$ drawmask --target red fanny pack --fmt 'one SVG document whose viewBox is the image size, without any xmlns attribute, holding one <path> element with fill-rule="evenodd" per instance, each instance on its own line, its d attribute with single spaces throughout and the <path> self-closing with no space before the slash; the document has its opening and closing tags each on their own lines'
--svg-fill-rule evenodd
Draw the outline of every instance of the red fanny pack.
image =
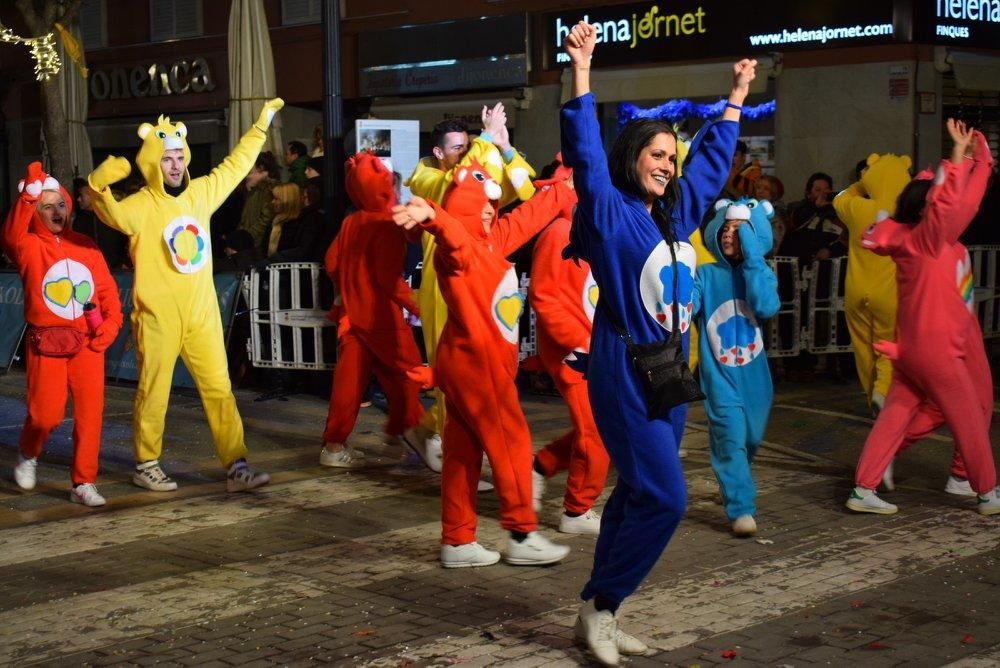
<svg viewBox="0 0 1000 668">
<path fill-rule="evenodd" d="M 35 350 L 39 355 L 51 357 L 72 357 L 81 351 L 84 339 L 83 332 L 75 328 L 59 326 L 51 327 L 32 327 L 29 334 L 30 340 Z"/>
</svg>

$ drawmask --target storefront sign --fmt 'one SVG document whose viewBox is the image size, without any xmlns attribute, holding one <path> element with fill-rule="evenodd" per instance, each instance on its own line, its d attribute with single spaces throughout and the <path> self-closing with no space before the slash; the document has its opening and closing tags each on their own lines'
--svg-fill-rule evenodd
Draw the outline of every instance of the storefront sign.
<svg viewBox="0 0 1000 668">
<path fill-rule="evenodd" d="M 89 77 L 91 97 L 97 101 L 161 96 L 208 92 L 216 88 L 208 62 L 204 57 L 198 57 L 191 60 L 182 59 L 167 65 L 156 63 L 149 65 L 136 65 L 132 67 L 117 67 L 106 70 L 102 69 L 92 69 Z"/>
<path fill-rule="evenodd" d="M 914 41 L 935 44 L 996 49 L 1000 46 L 1000 0 L 914 0 Z"/>
<path fill-rule="evenodd" d="M 527 68 L 524 53 L 518 56 L 500 59 L 492 58 L 469 60 L 439 65 L 425 65 L 361 70 L 359 85 L 362 96 L 374 96 L 507 87 L 525 85 L 527 81 Z"/>
<path fill-rule="evenodd" d="M 696 59 L 803 49 L 890 43 L 898 40 L 894 19 L 893 0 L 871 0 L 847 3 L 827 0 L 805 3 L 795 0 L 767 3 L 766 9 L 741 11 L 730 2 L 722 0 L 683 0 L 675 2 L 653 2 L 548 13 L 543 19 L 547 34 L 543 45 L 547 67 L 562 67 L 570 61 L 560 45 L 572 26 L 582 19 L 596 26 L 598 45 L 593 59 L 596 65 L 614 65 Z"/>
</svg>

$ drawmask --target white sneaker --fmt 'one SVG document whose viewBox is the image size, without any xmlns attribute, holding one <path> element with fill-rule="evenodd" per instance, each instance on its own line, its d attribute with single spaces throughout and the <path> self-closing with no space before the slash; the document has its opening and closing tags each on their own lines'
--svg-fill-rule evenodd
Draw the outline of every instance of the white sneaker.
<svg viewBox="0 0 1000 668">
<path fill-rule="evenodd" d="M 445 544 L 441 546 L 440 560 L 443 568 L 457 568 L 490 566 L 497 563 L 501 557 L 499 552 L 485 548 L 477 542 L 454 546 Z"/>
<path fill-rule="evenodd" d="M 620 654 L 627 655 L 644 655 L 649 651 L 649 647 L 643 642 L 637 638 L 623 631 L 617 621 L 616 616 L 616 629 L 614 635 L 615 646 Z M 585 627 L 579 616 L 574 627 L 575 637 L 581 641 L 586 641 L 585 633 Z"/>
<path fill-rule="evenodd" d="M 882 481 L 884 486 L 887 491 L 892 491 L 895 489 L 894 480 L 894 459 L 890 461 L 885 470 L 882 477 Z"/>
<path fill-rule="evenodd" d="M 70 500 L 75 503 L 79 503 L 89 507 L 98 507 L 106 504 L 106 500 L 98 491 L 96 487 L 93 483 L 84 483 L 71 488 L 70 496 Z"/>
<path fill-rule="evenodd" d="M 755 519 L 751 514 L 738 516 L 732 523 L 732 530 L 735 535 L 739 537 L 748 537 L 754 535 L 757 530 Z"/>
<path fill-rule="evenodd" d="M 270 477 L 268 473 L 254 473 L 244 461 L 235 464 L 231 467 L 227 475 L 227 493 L 247 491 L 266 485 L 270 482 Z"/>
<path fill-rule="evenodd" d="M 566 557 L 570 551 L 570 547 L 553 543 L 537 532 L 537 530 L 529 533 L 525 539 L 519 542 L 510 537 L 505 556 L 505 561 L 512 565 L 539 566 L 557 563 Z"/>
<path fill-rule="evenodd" d="M 18 452 L 17 462 L 14 468 L 14 479 L 19 487 L 26 490 L 31 490 L 36 486 L 37 466 L 37 458 L 26 458 Z"/>
<path fill-rule="evenodd" d="M 859 487 L 855 487 L 845 505 L 850 509 L 857 512 L 863 512 L 879 514 L 894 514 L 898 511 L 898 507 L 882 500 L 875 494 L 874 490 L 869 490 Z"/>
<path fill-rule="evenodd" d="M 488 492 L 494 490 L 495 486 L 490 482 L 486 480 L 480 479 L 477 485 L 477 492 L 480 493 Z"/>
<path fill-rule="evenodd" d="M 977 495 L 977 511 L 982 515 L 994 515 L 1000 513 L 1000 488 L 996 488 L 984 495 Z"/>
<path fill-rule="evenodd" d="M 572 534 L 597 535 L 600 533 L 600 525 L 601 519 L 599 514 L 591 509 L 584 514 L 574 517 L 569 516 L 564 512 L 561 516 L 558 531 L 563 533 Z"/>
<path fill-rule="evenodd" d="M 971 487 L 971 485 L 968 480 L 962 480 L 950 474 L 944 490 L 947 493 L 960 496 L 966 496 L 968 497 L 977 496 L 977 494 Z"/>
<path fill-rule="evenodd" d="M 584 641 L 598 662 L 604 666 L 619 666 L 620 656 L 616 637 L 617 627 L 617 620 L 610 611 L 598 611 L 594 606 L 593 598 L 581 606 L 574 628 L 576 637 Z"/>
<path fill-rule="evenodd" d="M 349 445 L 337 444 L 332 445 L 342 445 L 341 449 L 334 451 L 330 450 L 324 445 L 321 449 L 319 461 L 321 466 L 343 468 L 348 468 L 364 465 L 365 454 L 361 451 L 355 449 Z"/>
<path fill-rule="evenodd" d="M 154 491 L 173 491 L 177 489 L 177 483 L 170 478 L 162 469 L 156 459 L 151 461 L 137 465 L 132 477 L 133 484 Z"/>
<path fill-rule="evenodd" d="M 542 508 L 542 501 L 546 487 L 547 480 L 543 475 L 532 469 L 532 488 L 533 508 L 536 513 L 540 512 Z"/>
<path fill-rule="evenodd" d="M 420 457 L 424 464 L 433 472 L 440 473 L 443 467 L 443 457 L 442 444 L 440 435 L 431 433 L 425 428 L 419 425 L 405 431 L 402 435 L 403 442 Z"/>
</svg>

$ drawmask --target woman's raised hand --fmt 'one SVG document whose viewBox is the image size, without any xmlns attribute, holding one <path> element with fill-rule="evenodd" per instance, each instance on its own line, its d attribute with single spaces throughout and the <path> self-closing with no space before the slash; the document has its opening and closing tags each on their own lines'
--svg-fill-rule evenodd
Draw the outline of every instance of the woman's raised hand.
<svg viewBox="0 0 1000 668">
<path fill-rule="evenodd" d="M 746 95 L 749 91 L 749 84 L 755 79 L 756 73 L 757 60 L 753 59 L 743 59 L 733 64 L 733 88 L 740 91 Z"/>
<path fill-rule="evenodd" d="M 570 31 L 564 39 L 563 46 L 571 61 L 574 68 L 589 68 L 590 60 L 596 44 L 596 32 L 595 27 L 583 21 L 579 21 Z"/>
<path fill-rule="evenodd" d="M 406 230 L 410 230 L 417 225 L 429 219 L 434 219 L 434 210 L 423 198 L 415 196 L 405 205 L 395 205 L 391 210 L 393 219 L 396 225 Z"/>
</svg>

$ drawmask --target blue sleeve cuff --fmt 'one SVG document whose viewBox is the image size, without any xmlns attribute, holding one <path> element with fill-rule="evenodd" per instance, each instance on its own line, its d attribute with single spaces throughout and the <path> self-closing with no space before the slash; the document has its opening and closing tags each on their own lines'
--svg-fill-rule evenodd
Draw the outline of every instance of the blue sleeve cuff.
<svg viewBox="0 0 1000 668">
<path fill-rule="evenodd" d="M 488 132 L 484 131 L 482 132 L 481 132 L 479 136 L 480 138 L 488 143 L 492 144 L 493 142 L 493 138 Z"/>
<path fill-rule="evenodd" d="M 502 153 L 504 162 L 508 164 L 512 161 L 515 154 L 515 149 L 512 147 Z"/>
</svg>

